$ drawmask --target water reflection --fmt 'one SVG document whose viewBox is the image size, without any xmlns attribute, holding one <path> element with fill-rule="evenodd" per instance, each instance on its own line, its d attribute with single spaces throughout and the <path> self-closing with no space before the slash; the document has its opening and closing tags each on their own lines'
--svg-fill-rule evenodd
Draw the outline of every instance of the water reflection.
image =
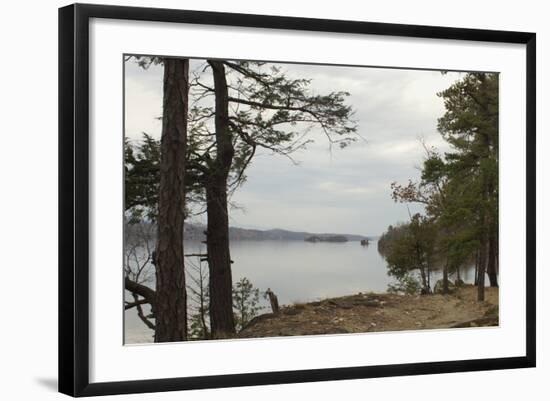
<svg viewBox="0 0 550 401">
<path fill-rule="evenodd" d="M 385 292 L 393 279 L 388 276 L 385 260 L 377 251 L 377 242 L 372 240 L 369 246 L 363 246 L 358 242 L 335 243 L 323 242 L 313 243 L 302 241 L 241 241 L 231 242 L 231 250 L 233 282 L 245 276 L 257 287 L 264 292 L 269 287 L 277 294 L 280 304 L 313 301 L 319 299 L 354 294 L 360 292 Z M 152 341 L 152 331 L 146 328 L 136 315 L 136 311 L 130 310 L 125 313 L 126 343 Z M 199 242 L 189 242 L 185 241 L 185 253 L 200 253 L 205 251 L 205 246 Z M 474 279 L 474 269 L 464 269 L 461 273 L 465 282 L 472 283 Z M 442 276 L 438 271 L 432 273 L 432 284 Z M 155 283 L 149 283 L 153 288 Z"/>
</svg>

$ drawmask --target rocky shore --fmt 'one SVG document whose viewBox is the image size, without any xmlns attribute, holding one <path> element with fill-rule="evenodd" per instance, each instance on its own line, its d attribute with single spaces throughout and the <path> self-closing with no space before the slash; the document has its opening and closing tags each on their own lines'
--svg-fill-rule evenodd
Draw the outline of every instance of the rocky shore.
<svg viewBox="0 0 550 401">
<path fill-rule="evenodd" d="M 360 293 L 355 295 L 326 299 L 314 302 L 285 306 L 276 314 L 266 314 L 256 317 L 237 336 L 241 338 L 354 333 L 411 330 L 455 328 L 490 326 L 498 326 L 498 288 L 487 288 L 485 302 L 480 303 L 476 301 L 476 286 L 465 286 L 457 289 L 453 294 L 445 295 L 436 294 L 423 296 L 390 294 Z"/>
</svg>

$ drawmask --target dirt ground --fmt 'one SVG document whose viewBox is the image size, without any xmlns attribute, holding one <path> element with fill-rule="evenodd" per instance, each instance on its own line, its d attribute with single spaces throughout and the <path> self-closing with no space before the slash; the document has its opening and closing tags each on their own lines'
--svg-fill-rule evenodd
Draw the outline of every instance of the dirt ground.
<svg viewBox="0 0 550 401">
<path fill-rule="evenodd" d="M 477 288 L 473 286 L 466 286 L 449 295 L 427 295 L 423 296 L 369 293 L 328 299 L 321 301 L 282 307 L 278 314 L 264 314 L 253 319 L 246 328 L 239 333 L 237 337 L 246 338 L 282 336 L 371 332 L 426 329 L 490 326 L 498 326 L 498 288 L 486 288 L 485 302 L 476 302 Z"/>
</svg>

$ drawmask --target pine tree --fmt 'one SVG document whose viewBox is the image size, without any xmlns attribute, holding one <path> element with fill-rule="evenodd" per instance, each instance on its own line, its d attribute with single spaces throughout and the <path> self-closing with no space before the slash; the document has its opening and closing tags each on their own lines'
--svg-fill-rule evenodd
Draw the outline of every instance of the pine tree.
<svg viewBox="0 0 550 401">
<path fill-rule="evenodd" d="M 498 74 L 478 73 L 469 73 L 461 80 L 438 95 L 443 98 L 446 110 L 444 116 L 438 120 L 438 128 L 443 137 L 452 146 L 452 151 L 445 155 L 449 179 L 458 182 L 457 186 L 467 186 L 468 190 L 464 192 L 465 207 L 471 211 L 475 218 L 474 228 L 478 242 L 479 259 L 477 272 L 478 300 L 484 301 L 485 273 L 489 275 L 491 286 L 497 286 L 498 205 Z"/>
<path fill-rule="evenodd" d="M 256 62 L 237 62 L 217 60 L 207 60 L 206 64 L 195 76 L 192 82 L 194 105 L 190 112 L 193 126 L 189 149 L 188 165 L 190 174 L 204 190 L 208 220 L 206 233 L 207 239 L 207 256 L 210 269 L 210 313 L 212 336 L 216 338 L 232 337 L 236 332 L 231 299 L 232 284 L 229 239 L 228 210 L 229 194 L 246 180 L 246 170 L 251 164 L 258 148 L 291 158 L 292 153 L 307 146 L 313 140 L 306 135 L 311 128 L 318 127 L 330 144 L 344 148 L 355 140 L 356 125 L 352 118 L 352 108 L 344 103 L 347 93 L 335 92 L 320 96 L 312 92 L 307 79 L 289 79 L 280 67 Z M 208 106 L 208 99 L 212 99 L 213 105 Z"/>
</svg>

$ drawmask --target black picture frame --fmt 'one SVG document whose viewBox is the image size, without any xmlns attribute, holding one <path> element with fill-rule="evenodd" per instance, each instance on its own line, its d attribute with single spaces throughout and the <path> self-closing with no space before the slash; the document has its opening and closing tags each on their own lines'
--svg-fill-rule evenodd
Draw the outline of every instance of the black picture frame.
<svg viewBox="0 0 550 401">
<path fill-rule="evenodd" d="M 72 396 L 85 396 L 227 387 L 395 376 L 535 367 L 536 361 L 535 268 L 536 224 L 535 139 L 536 101 L 536 33 L 439 27 L 257 15 L 98 5 L 74 4 L 59 9 L 59 391 Z M 526 46 L 526 175 L 526 267 L 526 351 L 524 356 L 517 357 L 387 365 L 223 375 L 95 383 L 89 382 L 89 220 L 89 115 L 89 70 L 89 22 L 91 18 L 150 21 L 228 26 L 378 35 L 523 44 Z"/>
</svg>

